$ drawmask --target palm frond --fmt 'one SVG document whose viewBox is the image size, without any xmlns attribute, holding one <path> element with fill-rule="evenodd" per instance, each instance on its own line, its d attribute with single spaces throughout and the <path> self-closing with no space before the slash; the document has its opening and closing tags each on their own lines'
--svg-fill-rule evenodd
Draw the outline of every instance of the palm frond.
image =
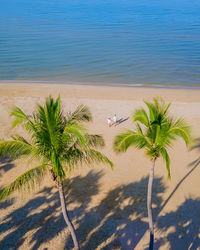
<svg viewBox="0 0 200 250">
<path fill-rule="evenodd" d="M 184 119 L 181 118 L 179 119 L 173 123 L 169 131 L 170 134 L 175 137 L 177 136 L 183 139 L 187 147 L 189 144 L 192 140 L 191 131 L 191 127 L 188 125 L 187 124 L 184 120 Z"/>
<path fill-rule="evenodd" d="M 155 112 L 159 114 L 166 115 L 167 112 L 171 104 L 172 103 L 168 103 L 166 106 L 165 100 L 160 97 L 155 97 L 153 98 L 153 102 L 152 104 L 155 110 Z"/>
<path fill-rule="evenodd" d="M 10 113 L 10 116 L 14 116 L 15 118 L 12 124 L 13 128 L 14 127 L 24 122 L 25 122 L 29 121 L 29 117 L 19 108 L 17 107 L 13 107 Z"/>
<path fill-rule="evenodd" d="M 90 147 L 101 147 L 105 146 L 104 140 L 102 136 L 100 135 L 94 135 L 88 134 L 87 137 L 88 143 Z"/>
<path fill-rule="evenodd" d="M 162 120 L 167 117 L 167 113 L 169 108 L 171 104 L 172 103 L 169 103 L 166 105 L 164 100 L 163 99 L 158 97 L 159 98 L 153 98 L 153 102 L 145 102 L 149 110 L 150 121 L 152 125 L 154 123 L 161 124 Z"/>
<path fill-rule="evenodd" d="M 80 148 L 76 148 L 74 149 L 68 150 L 65 154 L 63 158 L 63 161 L 66 165 L 68 170 L 70 171 L 74 169 L 74 168 L 84 164 L 89 165 L 93 164 L 94 163 L 100 163 L 107 164 L 111 166 L 112 169 L 114 165 L 106 156 L 100 152 L 92 148 L 88 148 L 84 150 L 78 149 Z"/>
<path fill-rule="evenodd" d="M 32 121 L 31 116 L 25 114 L 21 109 L 17 107 L 13 107 L 10 113 L 11 114 L 9 115 L 14 117 L 14 119 L 12 123 L 12 127 L 16 127 L 16 126 L 21 124 L 24 125 L 25 129 L 29 132 L 31 132 L 35 130 L 34 123 Z"/>
<path fill-rule="evenodd" d="M 149 112 L 149 120 L 151 124 L 155 119 L 156 118 L 155 115 L 155 108 L 152 103 L 148 102 L 145 101 L 146 106 L 147 105 Z"/>
<path fill-rule="evenodd" d="M 47 131 L 51 142 L 51 144 L 55 149 L 58 145 L 59 147 L 59 132 L 60 128 L 62 125 L 62 120 L 60 120 L 61 113 L 60 108 L 60 98 L 58 97 L 55 102 L 51 96 L 49 96 L 46 100 L 44 108 L 42 107 L 40 107 L 40 111 L 41 115 L 40 118 L 44 118 L 42 120 L 44 119 L 44 124 L 47 128 L 46 133 Z"/>
<path fill-rule="evenodd" d="M 163 110 L 163 114 L 166 115 L 168 111 L 169 107 L 170 109 L 171 103 L 169 103 L 166 105 L 165 106 Z"/>
<path fill-rule="evenodd" d="M 60 151 L 60 147 L 62 144 L 62 135 L 64 131 L 64 129 L 66 125 L 66 120 L 62 114 L 62 112 L 60 108 L 60 99 L 59 97 L 54 101 L 52 97 L 51 96 L 47 98 L 44 106 L 38 105 L 36 114 L 35 112 L 34 114 L 34 118 L 35 130 L 32 136 L 32 137 L 34 141 L 37 145 L 43 152 L 47 152 L 51 150 L 52 149 L 56 150 L 57 152 Z"/>
<path fill-rule="evenodd" d="M 144 135 L 143 131 L 139 123 L 136 123 L 136 129 L 138 133 Z"/>
<path fill-rule="evenodd" d="M 82 147 L 85 147 L 87 144 L 87 139 L 85 135 L 86 133 L 86 129 L 82 126 L 78 124 L 75 123 L 67 126 L 66 127 L 64 131 L 66 133 L 73 137 L 75 137 L 79 143 L 80 143 Z"/>
<path fill-rule="evenodd" d="M 113 168 L 114 164 L 113 165 L 112 161 L 109 160 L 107 156 L 106 156 L 100 152 L 96 150 L 92 149 L 91 148 L 88 152 L 88 159 L 92 159 L 91 160 L 91 161 L 89 160 L 89 162 L 101 163 L 110 165 L 111 168 Z"/>
<path fill-rule="evenodd" d="M 35 185 L 41 182 L 42 178 L 43 177 L 45 172 L 47 169 L 47 165 L 41 165 L 27 171 L 18 177 L 10 184 L 4 189 L 0 195 L 0 201 L 4 199 L 10 195 L 15 191 L 28 190 L 34 189 Z"/>
<path fill-rule="evenodd" d="M 13 135 L 13 140 L 9 140 L 5 141 L 5 140 L 0 141 L 0 157 L 8 156 L 13 159 L 14 159 L 18 158 L 22 156 L 29 155 L 32 153 L 33 149 L 32 145 L 29 144 L 24 138 L 17 135 L 15 135 L 14 137 Z"/>
<path fill-rule="evenodd" d="M 171 178 L 170 169 L 170 158 L 166 149 L 165 148 L 161 148 L 160 151 L 161 154 L 166 164 L 166 166 L 168 174 L 168 178 L 170 179 Z"/>
<path fill-rule="evenodd" d="M 118 152 L 125 152 L 130 146 L 134 146 L 139 149 L 146 147 L 150 147 L 150 145 L 149 143 L 143 134 L 139 133 L 137 133 L 131 130 L 127 130 L 127 131 L 116 136 L 114 142 L 113 146 L 115 151 Z"/>
<path fill-rule="evenodd" d="M 135 122 L 139 122 L 146 126 L 147 127 L 148 127 L 150 123 L 149 120 L 148 116 L 145 110 L 143 109 L 138 109 L 134 112 L 133 117 L 133 121 Z"/>
<path fill-rule="evenodd" d="M 51 161 L 53 169 L 53 170 L 56 174 L 58 177 L 62 179 L 64 176 L 65 178 L 65 173 L 62 166 L 58 155 L 55 155 L 57 154 L 53 151 L 51 155 Z"/>
<path fill-rule="evenodd" d="M 88 122 L 92 120 L 92 116 L 88 107 L 84 105 L 82 105 L 82 104 L 78 106 L 75 111 L 71 113 L 69 112 L 68 114 L 67 121 L 71 123 L 72 122 Z"/>
</svg>

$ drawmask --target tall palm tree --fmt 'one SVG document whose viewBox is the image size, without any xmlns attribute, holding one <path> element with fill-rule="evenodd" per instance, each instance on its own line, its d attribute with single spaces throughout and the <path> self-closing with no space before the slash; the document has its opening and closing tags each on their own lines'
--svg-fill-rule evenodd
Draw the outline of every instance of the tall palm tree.
<svg viewBox="0 0 200 250">
<path fill-rule="evenodd" d="M 159 98 L 154 98 L 152 102 L 145 102 L 149 112 L 142 108 L 135 111 L 133 115 L 133 121 L 135 124 L 135 130 L 127 130 L 116 136 L 114 142 L 113 147 L 116 152 L 125 152 L 130 146 L 134 146 L 137 149 L 144 149 L 146 155 L 150 158 L 151 162 L 149 177 L 147 197 L 147 205 L 149 225 L 150 234 L 150 238 L 149 249 L 153 249 L 154 238 L 154 234 L 152 214 L 152 187 L 154 175 L 154 169 L 156 160 L 160 157 L 164 159 L 168 173 L 168 177 L 170 178 L 170 158 L 167 149 L 172 146 L 173 141 L 179 137 L 183 139 L 187 145 L 191 139 L 191 135 L 190 128 L 183 119 L 175 119 L 168 114 L 168 110 L 170 106 L 170 103 L 166 104 L 163 99 Z"/>
<path fill-rule="evenodd" d="M 0 200 L 4 199 L 15 191 L 24 189 L 25 190 L 30 189 L 40 182 L 45 175 L 47 171 L 50 171 L 55 184 L 58 188 L 63 215 L 66 223 L 69 229 L 74 243 L 75 249 L 80 249 L 75 230 L 68 214 L 63 188 L 63 182 L 69 171 L 79 164 L 88 164 L 101 162 L 105 164 L 109 164 L 112 168 L 113 163 L 104 155 L 99 152 L 95 148 L 104 146 L 104 139 L 99 135 L 90 135 L 82 123 L 91 121 L 91 114 L 87 106 L 79 105 L 75 111 L 64 116 L 61 106 L 60 97 L 55 100 L 49 95 L 44 106 L 38 105 L 36 110 L 31 116 L 25 114 L 19 107 L 14 107 L 10 115 L 14 117 L 13 126 L 22 124 L 29 136 L 29 141 L 19 135 L 12 136 L 10 140 L 0 140 L 0 157 L 4 156 L 8 156 L 12 158 L 27 157 L 38 160 L 40 164 L 33 168 L 26 171 L 4 189 L 0 196 Z"/>
</svg>

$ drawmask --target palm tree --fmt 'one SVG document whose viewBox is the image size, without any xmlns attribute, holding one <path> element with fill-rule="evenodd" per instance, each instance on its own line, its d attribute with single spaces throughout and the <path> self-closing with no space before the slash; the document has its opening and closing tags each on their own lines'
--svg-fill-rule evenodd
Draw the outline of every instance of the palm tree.
<svg viewBox="0 0 200 250">
<path fill-rule="evenodd" d="M 183 119 L 175 119 L 168 115 L 168 110 L 171 104 L 169 103 L 166 105 L 163 99 L 159 98 L 154 98 L 152 102 L 145 102 L 149 112 L 142 108 L 135 111 L 133 115 L 133 121 L 135 124 L 135 130 L 128 130 L 116 136 L 114 142 L 113 147 L 116 152 L 125 152 L 130 146 L 134 146 L 137 149 L 144 149 L 146 155 L 150 158 L 151 162 L 149 177 L 147 197 L 147 205 L 149 225 L 150 235 L 150 240 L 149 249 L 153 249 L 154 238 L 154 234 L 152 214 L 152 187 L 154 175 L 154 169 L 156 160 L 160 157 L 164 159 L 168 173 L 168 177 L 170 178 L 170 158 L 167 149 L 172 146 L 173 141 L 179 137 L 183 139 L 187 145 L 191 139 L 191 135 L 190 128 Z"/>
<path fill-rule="evenodd" d="M 91 121 L 91 114 L 87 106 L 79 105 L 75 111 L 64 116 L 61 106 L 60 97 L 55 100 L 49 95 L 44 106 L 38 105 L 36 110 L 31 116 L 25 114 L 19 107 L 14 107 L 10 115 L 14 117 L 13 126 L 21 124 L 24 128 L 29 136 L 29 141 L 19 135 L 13 135 L 10 140 L 0 140 L 0 157 L 8 156 L 14 159 L 21 157 L 27 157 L 38 160 L 40 164 L 33 168 L 28 170 L 17 178 L 3 190 L 0 196 L 0 200 L 5 198 L 17 190 L 29 190 L 35 187 L 42 179 L 45 175 L 47 171 L 50 171 L 55 184 L 58 188 L 63 216 L 66 223 L 69 229 L 74 243 L 75 249 L 80 249 L 75 230 L 68 214 L 63 188 L 63 182 L 69 171 L 79 164 L 88 164 L 101 162 L 105 164 L 109 164 L 112 168 L 113 163 L 104 155 L 99 152 L 95 148 L 104 146 L 104 141 L 101 135 L 92 135 L 88 134 L 87 130 L 82 123 Z"/>
</svg>

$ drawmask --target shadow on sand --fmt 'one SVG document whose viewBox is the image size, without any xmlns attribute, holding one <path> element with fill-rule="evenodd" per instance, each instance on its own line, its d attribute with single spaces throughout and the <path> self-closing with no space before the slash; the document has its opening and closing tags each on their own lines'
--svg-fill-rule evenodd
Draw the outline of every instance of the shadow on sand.
<svg viewBox="0 0 200 250">
<path fill-rule="evenodd" d="M 100 191 L 100 180 L 103 175 L 102 171 L 97 172 L 92 170 L 84 177 L 74 177 L 65 184 L 65 193 L 70 216 L 74 222 L 82 249 L 87 250 L 101 249 L 108 250 L 120 249 L 131 250 L 135 248 L 148 229 L 146 202 L 146 193 L 148 177 L 143 178 L 139 181 L 123 185 L 117 186 L 107 193 L 103 199 L 96 203 L 96 207 L 91 207 L 91 201 Z M 0 242 L 0 249 L 18 249 L 24 242 L 26 238 L 26 234 L 29 233 L 31 249 L 38 249 L 44 243 L 48 242 L 59 234 L 64 232 L 62 240 L 62 249 L 73 249 L 72 241 L 62 216 L 59 198 L 56 188 L 45 188 L 37 193 L 35 198 L 30 200 L 22 207 L 13 211 L 1 220 L 0 229 L 0 234 L 8 232 Z M 159 217 L 156 224 L 157 229 L 161 232 L 167 233 L 165 238 L 156 239 L 155 244 L 155 249 L 157 249 L 168 241 L 170 245 L 170 249 L 197 249 L 200 244 L 199 231 L 200 233 L 200 199 L 196 199 L 188 198 L 185 202 L 178 207 L 176 211 L 171 212 Z M 200 157 L 190 164 L 191 169 L 180 181 L 166 200 L 162 200 L 162 194 L 167 191 L 162 178 L 155 178 L 153 186 L 153 209 L 154 221 L 183 182 L 200 164 Z M 195 149 L 200 149 L 200 144 L 196 145 Z M 173 228 L 173 230 L 168 231 L 169 228 Z"/>
<path fill-rule="evenodd" d="M 41 244 L 48 241 L 58 235 L 63 230 L 67 229 L 61 212 L 59 196 L 57 190 L 52 187 L 46 188 L 36 194 L 36 197 L 27 202 L 24 206 L 17 209 L 1 219 L 0 230 L 0 235 L 11 230 L 0 242 L 0 249 L 17 249 L 24 243 L 27 232 L 33 231 L 30 244 L 33 245 L 31 249 L 38 249 Z M 99 191 L 99 180 L 102 176 L 102 172 L 97 172 L 91 171 L 84 178 L 76 177 L 67 183 L 65 187 L 66 198 L 68 205 L 76 200 L 77 204 L 76 208 L 73 211 L 69 210 L 70 217 L 74 220 L 80 216 L 81 216 L 81 212 L 85 210 L 93 195 L 97 194 Z M 66 249 L 71 249 L 72 247 L 71 237 L 69 237 L 69 248 Z"/>
<path fill-rule="evenodd" d="M 2 177 L 2 175 L 6 172 L 10 170 L 15 166 L 12 161 L 13 160 L 8 157 L 2 157 L 4 158 L 0 158 L 0 177 Z"/>
<path fill-rule="evenodd" d="M 130 118 L 128 117 L 126 118 L 121 118 L 117 120 L 116 125 L 118 125 L 128 120 Z"/>
<path fill-rule="evenodd" d="M 99 181 L 103 174 L 102 172 L 91 171 L 84 177 L 76 177 L 67 183 L 65 187 L 68 206 L 76 202 L 76 206 L 73 210 L 69 210 L 70 216 L 73 220 L 76 226 L 79 239 L 83 249 L 133 249 L 146 231 L 148 226 L 144 219 L 147 215 L 146 208 L 146 188 L 148 177 L 144 178 L 137 182 L 117 187 L 110 191 L 102 201 L 95 208 L 88 209 L 90 203 L 93 196 L 99 192 L 100 186 Z M 3 218 L 0 228 L 0 234 L 10 231 L 0 242 L 0 249 L 18 249 L 24 243 L 27 233 L 32 231 L 30 242 L 32 249 L 38 249 L 41 244 L 47 242 L 59 234 L 63 230 L 67 231 L 61 212 L 60 203 L 58 193 L 55 188 L 45 188 L 37 194 L 35 198 L 29 201 L 22 207 L 15 210 Z M 156 211 L 162 201 L 161 194 L 166 190 L 160 178 L 155 178 L 154 187 L 154 194 L 153 203 Z M 72 241 L 69 233 L 66 233 L 66 237 L 63 243 L 63 249 L 72 249 Z"/>
<path fill-rule="evenodd" d="M 0 178 L 4 178 L 3 174 L 7 172 L 16 166 L 14 164 L 13 161 L 13 160 L 8 157 L 1 157 L 0 160 Z M 12 197 L 11 199 L 1 202 L 0 207 L 1 208 L 5 209 L 7 208 L 14 203 L 14 199 Z M 1 186 L 0 189 L 0 193 L 1 193 L 3 189 Z"/>
<path fill-rule="evenodd" d="M 180 205 L 176 211 L 168 213 L 165 215 L 160 217 L 157 225 L 160 231 L 164 231 L 166 233 L 170 228 L 170 230 L 165 237 L 158 240 L 155 244 L 156 250 L 160 246 L 164 245 L 167 240 L 170 244 L 170 249 L 175 250 L 179 249 L 184 250 L 192 249 L 194 250 L 199 249 L 200 243 L 200 239 L 199 235 L 200 231 L 200 199 L 194 199 L 190 198 L 186 199 L 184 203 Z"/>
<path fill-rule="evenodd" d="M 168 241 L 170 245 L 170 249 L 174 250 L 179 249 L 186 250 L 191 249 L 195 250 L 200 248 L 200 236 L 199 238 L 200 231 L 200 198 L 193 199 L 191 198 L 187 198 L 184 203 L 180 205 L 176 211 L 168 213 L 165 215 L 157 218 L 157 225 L 158 229 L 162 232 L 166 232 L 169 228 L 173 228 L 173 232 L 169 232 L 165 238 L 162 238 L 156 241 L 155 245 L 156 249 L 163 245 Z M 186 174 L 177 184 L 174 189 L 168 197 L 164 202 L 158 214 L 158 216 L 167 204 L 174 194 L 185 180 L 187 178 L 200 166 L 200 155 L 199 157 L 188 165 L 189 170 Z M 200 154 L 200 138 L 197 138 L 195 145 L 190 150 L 196 150 Z"/>
</svg>

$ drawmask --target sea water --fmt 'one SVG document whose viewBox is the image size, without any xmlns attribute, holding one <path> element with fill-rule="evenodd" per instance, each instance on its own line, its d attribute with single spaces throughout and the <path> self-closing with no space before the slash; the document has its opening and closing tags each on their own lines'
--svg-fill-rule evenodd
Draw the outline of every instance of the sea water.
<svg viewBox="0 0 200 250">
<path fill-rule="evenodd" d="M 0 80 L 17 81 L 35 81 L 78 82 L 100 84 L 118 84 L 168 86 L 189 87 L 200 86 L 200 0 L 194 0 L 0 0 Z"/>
</svg>

